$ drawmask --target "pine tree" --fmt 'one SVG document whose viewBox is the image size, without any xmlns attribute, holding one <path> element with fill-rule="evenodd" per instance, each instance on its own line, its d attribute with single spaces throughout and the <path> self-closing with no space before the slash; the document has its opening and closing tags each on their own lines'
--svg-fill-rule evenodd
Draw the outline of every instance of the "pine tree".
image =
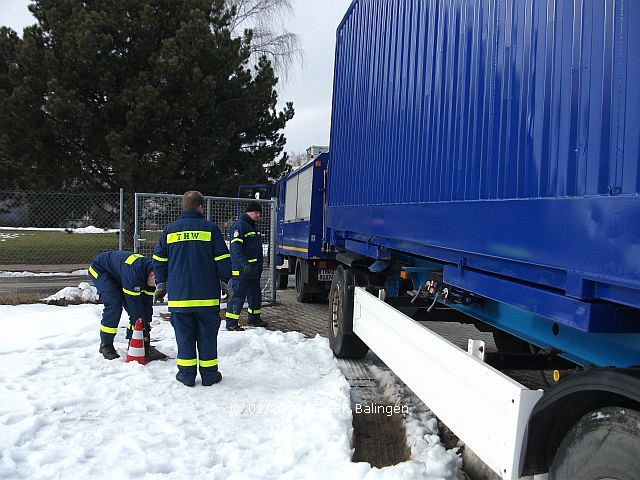
<svg viewBox="0 0 640 480">
<path fill-rule="evenodd" d="M 252 70 L 249 65 L 251 34 L 233 39 L 228 26 L 233 13 L 225 9 L 223 0 L 119 0 L 111 2 L 79 2 L 75 0 L 36 0 L 31 8 L 39 24 L 25 30 L 24 40 L 17 40 L 5 32 L 0 43 L 0 53 L 6 59 L 14 52 L 21 73 L 13 90 L 0 83 L 0 100 L 3 110 L 0 126 L 5 126 L 6 111 L 15 110 L 25 128 L 32 129 L 37 140 L 8 150 L 0 138 L 0 170 L 8 163 L 24 167 L 27 159 L 49 188 L 115 190 L 123 186 L 129 191 L 157 191 L 181 193 L 188 189 L 198 189 L 211 195 L 231 195 L 240 182 L 266 182 L 268 173 L 264 167 L 281 153 L 285 140 L 281 131 L 294 113 L 290 102 L 280 113 L 276 109 L 276 78 L 269 61 L 263 58 Z M 30 188 L 30 179 L 19 179 L 18 186 Z M 18 131 L 8 130 L 8 137 L 20 135 Z M 0 71 L 0 82 L 7 75 Z M 30 100 L 21 102 L 20 95 Z"/>
</svg>

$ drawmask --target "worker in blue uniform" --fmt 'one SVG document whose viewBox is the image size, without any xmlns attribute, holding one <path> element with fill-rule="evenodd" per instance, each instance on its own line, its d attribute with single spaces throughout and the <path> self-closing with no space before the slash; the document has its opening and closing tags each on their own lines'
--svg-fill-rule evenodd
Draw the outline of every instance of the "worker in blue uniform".
<svg viewBox="0 0 640 480">
<path fill-rule="evenodd" d="M 260 280 L 263 262 L 262 237 L 257 227 L 257 223 L 261 215 L 261 208 L 260 203 L 252 201 L 247 204 L 246 213 L 242 214 L 233 225 L 230 232 L 230 246 L 232 261 L 232 279 L 229 286 L 232 290 L 233 296 L 227 304 L 226 321 L 226 330 L 239 331 L 245 330 L 237 323 L 246 297 L 248 304 L 248 324 L 253 326 L 266 327 L 267 325 L 261 318 L 261 306 L 262 302 Z"/>
<path fill-rule="evenodd" d="M 113 345 L 123 306 L 127 312 L 130 320 L 127 330 L 126 338 L 130 340 L 137 319 L 143 319 L 145 355 L 149 361 L 167 357 L 150 345 L 150 334 L 153 309 L 153 299 L 155 291 L 155 280 L 152 261 L 141 255 L 125 251 L 111 251 L 102 253 L 94 258 L 89 268 L 89 273 L 92 277 L 101 301 L 104 305 L 100 330 L 100 346 L 99 351 L 108 361 L 120 357 Z"/>
<path fill-rule="evenodd" d="M 178 350 L 176 380 L 187 386 L 194 387 L 198 366 L 203 386 L 210 386 L 223 379 L 218 369 L 217 346 L 217 336 L 220 325 L 220 282 L 228 282 L 231 275 L 231 263 L 229 251 L 218 226 L 204 218 L 204 196 L 198 191 L 189 191 L 184 194 L 181 217 L 167 226 L 162 233 L 153 255 L 157 286 L 155 299 L 160 300 L 168 293 L 168 307 L 171 314 L 171 322 L 174 328 Z"/>
</svg>

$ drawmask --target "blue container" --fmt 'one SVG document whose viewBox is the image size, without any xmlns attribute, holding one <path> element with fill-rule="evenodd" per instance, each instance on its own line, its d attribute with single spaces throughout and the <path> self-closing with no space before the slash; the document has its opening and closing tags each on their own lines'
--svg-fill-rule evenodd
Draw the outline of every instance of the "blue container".
<svg viewBox="0 0 640 480">
<path fill-rule="evenodd" d="M 327 237 L 335 246 L 383 258 L 399 253 L 419 256 L 459 267 L 535 285 L 583 302 L 604 301 L 640 308 L 640 62 L 632 56 L 640 51 L 640 0 L 354 0 L 337 32 L 329 177 L 326 216 Z"/>
</svg>

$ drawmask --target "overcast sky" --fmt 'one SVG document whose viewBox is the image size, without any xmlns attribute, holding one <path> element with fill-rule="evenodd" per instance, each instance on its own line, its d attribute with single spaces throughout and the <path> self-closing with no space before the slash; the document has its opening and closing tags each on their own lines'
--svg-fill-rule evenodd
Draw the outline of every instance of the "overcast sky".
<svg viewBox="0 0 640 480">
<path fill-rule="evenodd" d="M 285 101 L 293 101 L 296 113 L 294 119 L 289 122 L 285 132 L 288 142 L 285 150 L 291 153 L 304 151 L 309 145 L 329 145 L 329 140 L 335 33 L 338 25 L 352 0 L 292 0 L 294 14 L 286 20 L 286 29 L 301 36 L 305 64 L 297 66 L 291 77 L 280 91 L 280 100 Z M 27 7 L 31 0 L 0 0 L 0 25 L 8 26 L 22 34 L 22 28 L 36 22 Z"/>
</svg>

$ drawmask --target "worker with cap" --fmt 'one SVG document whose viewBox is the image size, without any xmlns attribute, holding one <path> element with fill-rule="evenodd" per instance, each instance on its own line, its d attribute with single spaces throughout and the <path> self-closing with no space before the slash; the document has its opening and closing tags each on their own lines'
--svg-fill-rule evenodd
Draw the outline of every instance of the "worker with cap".
<svg viewBox="0 0 640 480">
<path fill-rule="evenodd" d="M 232 290 L 233 295 L 227 305 L 226 320 L 226 330 L 239 331 L 245 330 L 237 323 L 246 297 L 248 304 L 248 324 L 253 326 L 266 327 L 267 325 L 261 318 L 261 292 L 260 279 L 263 263 L 262 237 L 257 227 L 261 214 L 261 204 L 255 201 L 249 201 L 244 215 L 243 213 L 233 225 L 230 231 L 230 247 L 232 263 L 232 278 L 229 285 Z"/>
<path fill-rule="evenodd" d="M 93 260 L 89 268 L 89 273 L 92 277 L 100 299 L 104 305 L 100 329 L 100 345 L 99 352 L 109 361 L 120 357 L 114 347 L 114 338 L 116 334 L 123 306 L 129 315 L 129 324 L 127 329 L 126 338 L 130 339 L 135 328 L 136 320 L 143 319 L 145 356 L 149 362 L 167 357 L 149 344 L 155 287 L 155 279 L 152 261 L 141 255 L 126 251 L 109 251 L 97 255 Z"/>
</svg>

